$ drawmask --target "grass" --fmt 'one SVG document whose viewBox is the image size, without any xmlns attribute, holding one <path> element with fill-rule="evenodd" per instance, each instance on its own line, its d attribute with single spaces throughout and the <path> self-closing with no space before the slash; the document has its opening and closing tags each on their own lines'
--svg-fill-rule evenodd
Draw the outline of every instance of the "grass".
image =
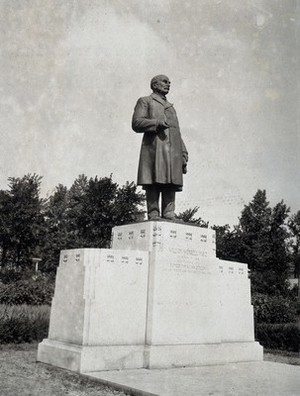
<svg viewBox="0 0 300 396">
<path fill-rule="evenodd" d="M 76 373 L 41 363 L 36 363 L 37 349 L 37 343 L 32 343 L 28 344 L 12 344 L 0 345 L 0 396 L 7 396 L 11 395 L 16 396 L 79 396 L 125 396 L 126 393 L 118 391 L 91 379 L 82 376 Z"/>
<path fill-rule="evenodd" d="M 289 364 L 294 365 L 300 365 L 300 353 L 298 352 L 291 352 L 279 350 L 265 349 L 264 350 L 264 360 L 269 361 L 273 361 L 273 362 Z"/>
<path fill-rule="evenodd" d="M 19 305 L 12 305 L 0 304 L 0 317 L 5 314 L 11 317 L 12 316 L 17 317 L 24 314 L 27 318 L 34 319 L 38 317 L 49 317 L 50 311 L 50 306 L 46 305 L 25 305 L 27 304 Z"/>
<path fill-rule="evenodd" d="M 23 343 L 36 341 L 40 341 L 47 336 L 49 324 L 50 310 L 49 306 L 14 305 L 0 305 L 0 343 Z"/>
</svg>

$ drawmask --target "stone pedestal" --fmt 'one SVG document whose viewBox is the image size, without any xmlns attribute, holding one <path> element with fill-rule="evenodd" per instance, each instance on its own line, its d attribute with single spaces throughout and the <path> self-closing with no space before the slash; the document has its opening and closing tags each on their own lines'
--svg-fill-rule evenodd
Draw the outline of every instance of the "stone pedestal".
<svg viewBox="0 0 300 396">
<path fill-rule="evenodd" d="M 217 259 L 215 255 L 215 234 L 213 230 L 182 224 L 161 221 L 157 222 L 150 221 L 113 228 L 112 249 L 77 249 L 62 252 L 57 275 L 55 292 L 51 312 L 49 337 L 39 345 L 38 360 L 61 367 L 81 372 L 135 368 L 159 368 L 193 366 L 255 360 L 262 360 L 262 347 L 254 341 L 253 311 L 250 300 L 250 287 L 247 265 Z"/>
</svg>

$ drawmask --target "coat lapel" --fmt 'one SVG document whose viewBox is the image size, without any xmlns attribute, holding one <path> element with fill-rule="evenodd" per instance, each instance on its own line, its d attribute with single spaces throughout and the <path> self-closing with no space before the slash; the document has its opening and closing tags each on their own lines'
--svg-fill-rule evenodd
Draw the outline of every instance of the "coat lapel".
<svg viewBox="0 0 300 396">
<path fill-rule="evenodd" d="M 173 106 L 173 104 L 172 104 L 167 101 L 163 99 L 158 95 L 154 93 L 152 93 L 151 96 L 153 99 L 163 105 L 165 109 L 166 109 Z"/>
</svg>

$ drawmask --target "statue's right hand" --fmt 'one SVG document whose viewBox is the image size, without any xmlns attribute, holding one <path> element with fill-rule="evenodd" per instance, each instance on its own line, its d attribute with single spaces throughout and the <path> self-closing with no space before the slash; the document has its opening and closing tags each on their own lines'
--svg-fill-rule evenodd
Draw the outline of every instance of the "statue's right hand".
<svg viewBox="0 0 300 396">
<path fill-rule="evenodd" d="M 170 127 L 168 123 L 164 121 L 159 121 L 158 126 L 158 128 L 156 129 L 160 130 L 164 130 L 169 128 Z"/>
</svg>

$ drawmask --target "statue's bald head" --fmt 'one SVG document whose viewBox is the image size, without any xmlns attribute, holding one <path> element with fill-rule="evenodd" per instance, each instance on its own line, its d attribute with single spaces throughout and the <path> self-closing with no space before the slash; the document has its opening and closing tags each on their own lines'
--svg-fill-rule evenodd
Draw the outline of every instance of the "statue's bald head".
<svg viewBox="0 0 300 396">
<path fill-rule="evenodd" d="M 165 75 L 155 75 L 151 80 L 150 86 L 153 91 L 159 94 L 166 95 L 169 91 L 170 86 L 170 82 L 169 78 Z"/>
</svg>

